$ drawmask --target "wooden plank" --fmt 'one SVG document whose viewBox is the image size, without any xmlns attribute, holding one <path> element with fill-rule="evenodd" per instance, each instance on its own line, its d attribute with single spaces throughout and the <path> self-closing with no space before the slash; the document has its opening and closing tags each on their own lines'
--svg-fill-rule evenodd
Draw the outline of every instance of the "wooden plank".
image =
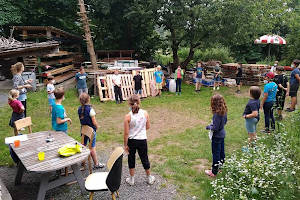
<svg viewBox="0 0 300 200">
<path fill-rule="evenodd" d="M 57 82 L 55 83 L 60 83 L 65 81 L 73 77 L 75 77 L 76 72 L 71 72 L 73 71 L 69 72 L 68 72 L 61 75 L 55 77 L 54 80 Z"/>
<path fill-rule="evenodd" d="M 51 65 L 62 64 L 69 63 L 74 61 L 74 58 L 72 57 L 68 58 L 66 58 L 54 60 L 41 62 L 40 66 L 41 65 L 42 66 Z"/>
<path fill-rule="evenodd" d="M 43 73 L 48 75 L 47 76 L 59 74 L 69 71 L 74 69 L 74 65 L 72 65 L 74 64 L 63 67 L 47 71 L 46 71 Z"/>
</svg>

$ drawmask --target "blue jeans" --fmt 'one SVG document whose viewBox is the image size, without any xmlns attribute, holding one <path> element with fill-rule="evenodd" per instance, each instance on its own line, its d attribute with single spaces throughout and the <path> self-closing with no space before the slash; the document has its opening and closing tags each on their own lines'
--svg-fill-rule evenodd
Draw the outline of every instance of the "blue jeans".
<svg viewBox="0 0 300 200">
<path fill-rule="evenodd" d="M 177 78 L 176 81 L 176 92 L 182 93 L 181 92 L 181 87 L 182 79 L 181 78 Z"/>
<path fill-rule="evenodd" d="M 272 108 L 273 106 L 273 102 L 265 102 L 263 106 L 264 113 L 265 123 L 265 129 L 268 130 L 269 130 L 270 124 L 270 118 L 271 120 L 271 126 L 274 130 L 275 126 L 275 121 Z"/>
<path fill-rule="evenodd" d="M 222 165 L 224 163 L 225 159 L 224 141 L 224 138 L 220 138 L 212 137 L 212 141 L 211 145 L 213 158 L 212 171 L 212 173 L 216 175 L 218 173 L 220 165 Z"/>
</svg>

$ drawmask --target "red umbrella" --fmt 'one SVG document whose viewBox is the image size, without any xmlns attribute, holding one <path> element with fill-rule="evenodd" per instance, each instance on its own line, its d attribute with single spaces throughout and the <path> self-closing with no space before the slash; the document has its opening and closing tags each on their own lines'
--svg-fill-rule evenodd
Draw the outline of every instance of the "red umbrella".
<svg viewBox="0 0 300 200">
<path fill-rule="evenodd" d="M 268 52 L 268 56 L 270 56 L 270 46 L 271 44 L 284 45 L 286 44 L 286 40 L 280 36 L 278 35 L 265 35 L 261 36 L 258 40 L 257 38 L 254 42 L 256 44 L 268 44 L 269 46 Z"/>
</svg>

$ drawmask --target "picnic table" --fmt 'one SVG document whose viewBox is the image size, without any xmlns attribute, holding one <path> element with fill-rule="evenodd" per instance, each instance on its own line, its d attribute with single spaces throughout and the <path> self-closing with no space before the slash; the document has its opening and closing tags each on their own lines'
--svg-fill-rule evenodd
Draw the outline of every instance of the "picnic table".
<svg viewBox="0 0 300 200">
<path fill-rule="evenodd" d="M 44 200 L 46 191 L 76 180 L 79 185 L 82 193 L 86 193 L 84 185 L 84 179 L 80 170 L 80 166 L 81 162 L 88 158 L 90 150 L 80 144 L 82 147 L 82 152 L 76 154 L 69 157 L 61 157 L 58 153 L 58 149 L 63 146 L 67 144 L 74 144 L 78 142 L 63 132 L 47 131 L 43 131 L 30 134 L 28 134 L 28 140 L 22 141 L 19 147 L 14 147 L 14 145 L 10 144 L 11 147 L 16 154 L 20 160 L 18 166 L 17 173 L 15 179 L 15 185 L 21 184 L 22 177 L 25 170 L 30 172 L 34 172 L 40 174 L 40 184 L 37 199 L 40 200 Z M 71 166 L 73 173 L 67 176 L 59 176 L 59 178 L 55 180 L 50 181 L 49 179 L 52 174 L 58 170 L 62 169 Z M 42 162 L 38 160 L 38 153 L 42 151 L 45 152 L 45 158 Z M 50 133 L 54 140 L 54 141 L 46 143 L 46 139 Z"/>
</svg>

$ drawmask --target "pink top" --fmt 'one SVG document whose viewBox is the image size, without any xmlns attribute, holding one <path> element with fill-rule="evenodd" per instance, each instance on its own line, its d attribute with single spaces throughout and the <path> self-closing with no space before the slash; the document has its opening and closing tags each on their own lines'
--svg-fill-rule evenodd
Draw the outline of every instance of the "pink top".
<svg viewBox="0 0 300 200">
<path fill-rule="evenodd" d="M 11 100 L 13 101 L 9 101 L 8 103 L 12 109 L 14 111 L 12 112 L 21 113 L 21 108 L 23 107 L 23 103 L 22 105 L 21 101 L 17 100 Z"/>
<path fill-rule="evenodd" d="M 177 70 L 177 78 L 181 79 L 182 78 L 181 75 L 181 70 Z"/>
</svg>

